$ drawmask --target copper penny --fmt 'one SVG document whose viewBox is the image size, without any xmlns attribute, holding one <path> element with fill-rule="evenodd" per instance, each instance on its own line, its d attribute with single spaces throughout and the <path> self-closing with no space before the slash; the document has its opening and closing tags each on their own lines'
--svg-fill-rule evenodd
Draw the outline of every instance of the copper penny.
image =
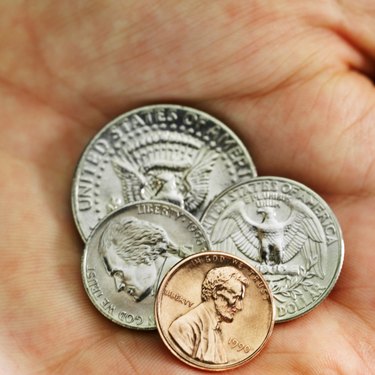
<svg viewBox="0 0 375 375">
<path fill-rule="evenodd" d="M 273 300 L 268 284 L 257 270 L 239 258 L 222 252 L 211 251 L 192 255 L 179 262 L 168 272 L 160 286 L 156 299 L 155 312 L 157 327 L 162 339 L 171 352 L 181 360 L 194 367 L 207 370 L 224 370 L 240 366 L 254 357 L 263 348 L 273 329 L 275 314 Z"/>
</svg>

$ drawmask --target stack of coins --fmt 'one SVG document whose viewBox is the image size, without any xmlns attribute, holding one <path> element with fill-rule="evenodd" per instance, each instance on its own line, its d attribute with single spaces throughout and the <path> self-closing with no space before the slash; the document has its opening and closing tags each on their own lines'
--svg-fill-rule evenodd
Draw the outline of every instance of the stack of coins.
<svg viewBox="0 0 375 375">
<path fill-rule="evenodd" d="M 284 322 L 299 317 L 318 305 L 332 289 L 341 270 L 344 249 L 340 227 L 332 211 L 320 196 L 300 183 L 282 177 L 258 177 L 251 157 L 239 138 L 224 124 L 208 114 L 191 108 L 174 105 L 155 105 L 135 109 L 120 116 L 105 126 L 90 142 L 84 151 L 78 164 L 72 187 L 72 205 L 75 222 L 85 244 L 82 266 L 83 283 L 89 298 L 101 313 L 114 322 L 128 328 L 148 330 L 157 328 L 164 343 L 181 360 L 195 367 L 214 370 L 233 368 L 253 358 L 265 344 L 272 331 L 274 322 Z"/>
</svg>

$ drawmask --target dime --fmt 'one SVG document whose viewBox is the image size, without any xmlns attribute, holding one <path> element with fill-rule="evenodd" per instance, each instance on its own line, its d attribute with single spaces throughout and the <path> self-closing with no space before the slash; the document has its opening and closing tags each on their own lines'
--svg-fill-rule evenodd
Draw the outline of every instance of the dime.
<svg viewBox="0 0 375 375">
<path fill-rule="evenodd" d="M 199 222 L 188 212 L 170 203 L 157 201 L 142 201 L 127 205 L 109 215 L 96 227 L 87 241 L 82 260 L 82 276 L 85 289 L 95 307 L 105 316 L 117 324 L 130 328 L 148 330 L 156 328 L 153 310 L 154 306 L 155 292 L 165 273 L 177 262 L 186 256 L 201 251 L 210 250 L 210 244 Z"/>
<path fill-rule="evenodd" d="M 174 105 L 154 105 L 135 109 L 118 117 L 104 127 L 90 142 L 83 153 L 77 167 L 72 189 L 72 205 L 75 221 L 82 238 L 86 240 L 91 231 L 104 216 L 115 209 L 132 202 L 142 200 L 161 200 L 177 204 L 199 218 L 211 200 L 226 188 L 234 184 L 256 176 L 256 170 L 251 158 L 246 149 L 234 133 L 222 123 L 208 114 L 191 108 Z"/>
<path fill-rule="evenodd" d="M 263 348 L 273 329 L 274 319 L 273 300 L 266 282 L 261 275 L 252 267 L 237 257 L 221 252 L 213 251 L 191 255 L 174 266 L 165 277 L 158 291 L 155 306 L 155 314 L 158 330 L 162 339 L 171 352 L 181 360 L 194 367 L 209 370 L 223 370 L 233 368 L 241 365 L 252 358 Z"/>
<path fill-rule="evenodd" d="M 202 219 L 203 226 L 210 236 L 213 246 L 238 256 L 251 262 L 264 276 L 268 282 L 276 303 L 276 322 L 282 322 L 299 317 L 318 305 L 331 291 L 339 275 L 343 262 L 344 246 L 340 227 L 336 218 L 327 204 L 320 196 L 302 184 L 288 179 L 276 177 L 261 177 L 239 184 L 228 189 L 216 198 L 207 209 Z"/>
</svg>

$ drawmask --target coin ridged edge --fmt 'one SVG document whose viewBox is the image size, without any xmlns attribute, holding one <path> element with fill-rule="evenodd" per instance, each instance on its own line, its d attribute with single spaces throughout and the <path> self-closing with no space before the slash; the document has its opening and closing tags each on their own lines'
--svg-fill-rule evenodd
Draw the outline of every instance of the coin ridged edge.
<svg viewBox="0 0 375 375">
<path fill-rule="evenodd" d="M 144 327 L 140 328 L 135 326 L 128 325 L 115 320 L 111 316 L 101 309 L 99 307 L 89 292 L 87 286 L 85 269 L 87 264 L 87 252 L 88 246 L 90 242 L 101 225 L 105 225 L 109 219 L 122 211 L 127 209 L 138 204 L 150 203 L 157 204 L 163 204 L 165 203 L 169 205 L 174 206 L 178 209 L 185 212 L 183 213 L 196 224 L 202 227 L 202 233 L 207 244 L 208 249 L 207 252 L 211 252 L 211 248 L 212 246 L 209 238 L 206 232 L 202 226 L 200 221 L 188 211 L 184 210 L 180 207 L 168 202 L 149 200 L 151 201 L 136 201 L 123 206 L 106 215 L 95 227 L 87 239 L 87 241 L 85 244 L 83 253 L 81 257 L 81 277 L 82 281 L 85 291 L 94 307 L 104 316 L 111 321 L 116 324 L 123 327 L 138 331 L 153 331 L 157 329 L 156 325 L 151 327 Z"/>
<path fill-rule="evenodd" d="M 251 172 L 255 176 L 257 176 L 257 171 L 254 163 L 252 157 L 240 138 L 223 122 L 215 117 L 201 110 L 196 109 L 192 107 L 182 105 L 161 103 L 162 104 L 149 105 L 141 106 L 121 114 L 104 125 L 87 143 L 80 155 L 76 166 L 73 175 L 71 190 L 71 206 L 74 222 L 83 241 L 86 242 L 89 236 L 86 236 L 82 230 L 78 216 L 78 210 L 75 197 L 78 189 L 78 184 L 77 184 L 81 162 L 92 144 L 101 137 L 101 135 L 109 129 L 113 125 L 123 118 L 143 110 L 163 108 L 166 107 L 178 110 L 192 111 L 202 115 L 230 134 L 233 139 L 240 144 L 243 151 L 248 160 Z"/>
<path fill-rule="evenodd" d="M 282 323 L 294 320 L 305 315 L 320 305 L 330 293 L 336 284 L 341 272 L 343 266 L 345 251 L 345 245 L 342 230 L 339 222 L 335 214 L 327 202 L 317 192 L 300 182 L 288 178 L 276 176 L 258 176 L 231 186 L 226 189 L 217 196 L 214 199 L 205 209 L 200 220 L 203 223 L 206 216 L 211 207 L 219 200 L 230 191 L 238 188 L 251 182 L 259 182 L 263 180 L 276 179 L 285 182 L 289 182 L 301 187 L 320 201 L 332 217 L 339 235 L 340 242 L 339 243 L 339 260 L 335 269 L 334 276 L 325 291 L 317 303 L 310 308 L 296 316 L 282 319 L 277 319 L 277 314 L 275 317 L 275 323 Z"/>
</svg>

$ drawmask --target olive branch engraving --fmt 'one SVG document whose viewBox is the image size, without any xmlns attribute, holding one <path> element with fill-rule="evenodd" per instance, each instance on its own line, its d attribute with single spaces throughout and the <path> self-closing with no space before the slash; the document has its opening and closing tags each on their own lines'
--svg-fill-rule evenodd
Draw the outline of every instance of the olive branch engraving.
<svg viewBox="0 0 375 375">
<path fill-rule="evenodd" d="M 273 294 L 274 298 L 279 302 L 285 302 L 291 298 L 295 301 L 298 296 L 302 296 L 303 294 L 300 289 L 301 288 L 306 291 L 314 284 L 309 280 L 317 275 L 311 270 L 317 262 L 317 259 L 313 262 L 308 261 L 307 267 L 300 267 L 300 272 L 297 276 L 286 275 L 284 283 L 279 280 L 276 282 L 269 281 L 269 285 Z"/>
</svg>

